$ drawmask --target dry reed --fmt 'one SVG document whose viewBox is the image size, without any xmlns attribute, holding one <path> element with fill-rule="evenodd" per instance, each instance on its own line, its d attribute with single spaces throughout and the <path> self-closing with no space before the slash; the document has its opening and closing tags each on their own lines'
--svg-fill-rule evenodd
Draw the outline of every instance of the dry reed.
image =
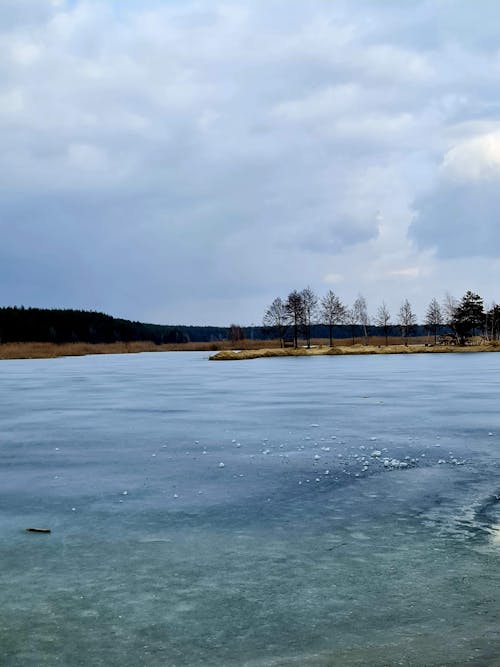
<svg viewBox="0 0 500 667">
<path fill-rule="evenodd" d="M 479 345 L 470 345 L 464 346 L 419 344 L 407 345 L 363 345 L 326 347 L 322 346 L 314 347 L 310 349 L 300 348 L 271 349 L 267 348 L 259 350 L 222 351 L 211 356 L 210 360 L 239 360 L 266 357 L 301 356 L 336 355 L 359 355 L 392 354 L 440 353 L 500 352 L 500 342 L 495 341 Z"/>
</svg>

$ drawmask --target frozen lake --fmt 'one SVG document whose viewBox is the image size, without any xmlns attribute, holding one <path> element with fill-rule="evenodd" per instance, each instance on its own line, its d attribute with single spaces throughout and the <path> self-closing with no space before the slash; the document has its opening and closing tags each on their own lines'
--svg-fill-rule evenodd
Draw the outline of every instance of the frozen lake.
<svg viewBox="0 0 500 667">
<path fill-rule="evenodd" d="M 207 353 L 151 353 L 146 354 L 0 362 L 0 543 L 1 555 L 0 664 L 9 666 L 98 665 L 219 666 L 500 665 L 500 417 L 499 402 L 500 354 L 471 354 L 281 358 L 236 362 L 207 362 Z M 28 526 L 52 528 L 50 536 L 24 532 Z"/>
</svg>

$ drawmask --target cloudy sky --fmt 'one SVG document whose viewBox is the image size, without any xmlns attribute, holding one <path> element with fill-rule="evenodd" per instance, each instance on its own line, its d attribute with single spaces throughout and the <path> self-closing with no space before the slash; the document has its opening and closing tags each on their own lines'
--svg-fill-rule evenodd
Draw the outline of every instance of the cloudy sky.
<svg viewBox="0 0 500 667">
<path fill-rule="evenodd" d="M 258 323 L 272 298 L 309 285 L 321 295 L 331 288 L 349 304 L 361 292 L 373 313 L 383 299 L 394 313 L 407 297 L 421 319 L 431 297 L 442 298 L 446 290 L 459 297 L 468 289 L 480 292 L 487 302 L 500 299 L 500 38 L 500 4 L 495 0 L 247 0 L 243 1 L 135 0 L 0 0 L 0 304 L 95 309 L 142 321 L 194 324 Z"/>
</svg>

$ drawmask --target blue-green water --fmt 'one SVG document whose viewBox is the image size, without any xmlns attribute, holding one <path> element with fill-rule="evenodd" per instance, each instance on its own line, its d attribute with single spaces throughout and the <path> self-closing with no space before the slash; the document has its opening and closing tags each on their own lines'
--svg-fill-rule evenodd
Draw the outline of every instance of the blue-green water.
<svg viewBox="0 0 500 667">
<path fill-rule="evenodd" d="M 279 665 L 500 665 L 500 473 L 500 423 L 499 398 L 500 354 L 378 356 L 264 359 L 242 362 L 208 362 L 204 353 L 149 354 L 0 362 L 0 665 L 79 665 L 256 666 Z M 50 527 L 51 535 L 25 533 L 25 527 Z"/>
</svg>

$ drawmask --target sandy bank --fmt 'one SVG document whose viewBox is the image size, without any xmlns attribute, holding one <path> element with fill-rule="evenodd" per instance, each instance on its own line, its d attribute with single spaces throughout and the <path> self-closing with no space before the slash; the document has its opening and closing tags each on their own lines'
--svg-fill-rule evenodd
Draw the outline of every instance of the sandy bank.
<svg viewBox="0 0 500 667">
<path fill-rule="evenodd" d="M 460 346 L 448 346 L 440 345 L 430 346 L 421 344 L 404 346 L 404 345 L 375 346 L 365 345 L 325 347 L 314 347 L 310 349 L 302 348 L 287 348 L 233 351 L 227 350 L 221 351 L 211 356 L 209 360 L 237 360 L 269 357 L 335 355 L 358 355 L 391 354 L 439 353 L 500 352 L 500 343 L 493 342 L 488 344 Z"/>
</svg>

